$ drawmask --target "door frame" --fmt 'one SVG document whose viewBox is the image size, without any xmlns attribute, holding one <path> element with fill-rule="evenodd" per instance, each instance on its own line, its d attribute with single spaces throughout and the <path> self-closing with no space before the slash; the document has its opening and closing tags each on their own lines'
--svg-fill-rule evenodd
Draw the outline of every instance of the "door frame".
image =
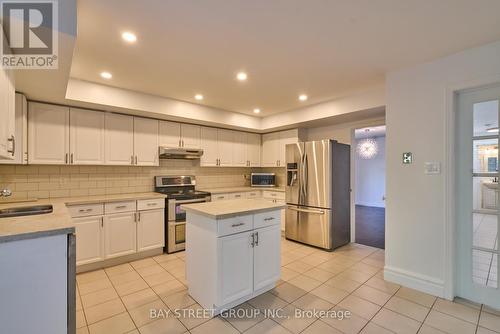
<svg viewBox="0 0 500 334">
<path fill-rule="evenodd" d="M 455 248 L 457 227 L 458 222 L 455 217 L 455 210 L 456 206 L 454 181 L 456 176 L 455 161 L 456 156 L 454 152 L 456 147 L 455 142 L 456 128 L 455 130 L 456 116 L 459 107 L 458 102 L 458 94 L 466 91 L 491 87 L 500 84 L 500 75 L 493 75 L 481 77 L 471 80 L 445 86 L 445 117 L 444 140 L 445 157 L 443 169 L 444 173 L 445 189 L 444 193 L 445 213 L 445 224 L 444 271 L 443 297 L 449 300 L 453 300 L 456 295 L 458 280 L 456 276 L 456 271 L 458 259 L 458 255 Z"/>
</svg>

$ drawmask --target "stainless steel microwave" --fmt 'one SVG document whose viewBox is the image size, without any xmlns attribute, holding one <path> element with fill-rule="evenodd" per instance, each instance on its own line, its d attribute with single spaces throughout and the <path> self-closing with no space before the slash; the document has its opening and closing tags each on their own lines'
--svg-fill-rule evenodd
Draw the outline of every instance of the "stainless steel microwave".
<svg viewBox="0 0 500 334">
<path fill-rule="evenodd" d="M 272 187 L 276 186 L 276 177 L 275 173 L 251 173 L 251 186 L 254 187 Z"/>
</svg>

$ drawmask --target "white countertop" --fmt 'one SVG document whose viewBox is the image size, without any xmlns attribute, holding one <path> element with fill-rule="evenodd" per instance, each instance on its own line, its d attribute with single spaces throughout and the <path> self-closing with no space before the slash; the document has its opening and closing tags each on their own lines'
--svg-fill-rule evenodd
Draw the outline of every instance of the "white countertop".
<svg viewBox="0 0 500 334">
<path fill-rule="evenodd" d="M 241 186 L 239 187 L 227 187 L 205 188 L 203 187 L 197 188 L 197 190 L 210 192 L 212 194 L 230 193 L 239 192 L 245 192 L 258 191 L 262 190 L 271 191 L 284 192 L 286 188 L 282 187 L 255 187 L 245 186 Z"/>
<path fill-rule="evenodd" d="M 275 203 L 268 200 L 260 199 L 233 199 L 235 200 L 230 200 L 210 202 L 190 204 L 183 205 L 180 207 L 188 212 L 193 212 L 214 219 L 222 219 L 236 216 L 283 209 L 286 208 L 286 204 Z"/>
</svg>

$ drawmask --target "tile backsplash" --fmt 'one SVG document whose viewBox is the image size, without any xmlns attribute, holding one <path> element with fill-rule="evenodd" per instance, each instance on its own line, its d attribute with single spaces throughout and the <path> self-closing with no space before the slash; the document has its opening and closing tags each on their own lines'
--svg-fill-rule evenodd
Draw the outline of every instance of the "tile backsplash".
<svg viewBox="0 0 500 334">
<path fill-rule="evenodd" d="M 115 194 L 154 191 L 153 177 L 157 175 L 196 175 L 198 189 L 209 188 L 241 186 L 249 185 L 248 175 L 252 172 L 252 168 L 241 168 L 199 167 L 199 161 L 179 160 L 164 160 L 159 167 L 100 166 L 60 166 L 38 165 L 0 165 L 0 189 L 7 188 L 12 190 L 14 199 L 68 197 L 111 194 Z"/>
</svg>

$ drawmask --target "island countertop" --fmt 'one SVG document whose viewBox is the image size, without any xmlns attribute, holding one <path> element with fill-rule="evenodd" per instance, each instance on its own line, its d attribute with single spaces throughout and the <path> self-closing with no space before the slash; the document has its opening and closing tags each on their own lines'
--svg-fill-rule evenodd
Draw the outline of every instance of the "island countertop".
<svg viewBox="0 0 500 334">
<path fill-rule="evenodd" d="M 262 199 L 235 199 L 232 200 L 187 204 L 181 206 L 182 209 L 188 212 L 193 212 L 214 219 L 222 219 L 237 216 L 256 213 L 282 209 L 286 208 L 287 204 L 276 203 Z"/>
</svg>

